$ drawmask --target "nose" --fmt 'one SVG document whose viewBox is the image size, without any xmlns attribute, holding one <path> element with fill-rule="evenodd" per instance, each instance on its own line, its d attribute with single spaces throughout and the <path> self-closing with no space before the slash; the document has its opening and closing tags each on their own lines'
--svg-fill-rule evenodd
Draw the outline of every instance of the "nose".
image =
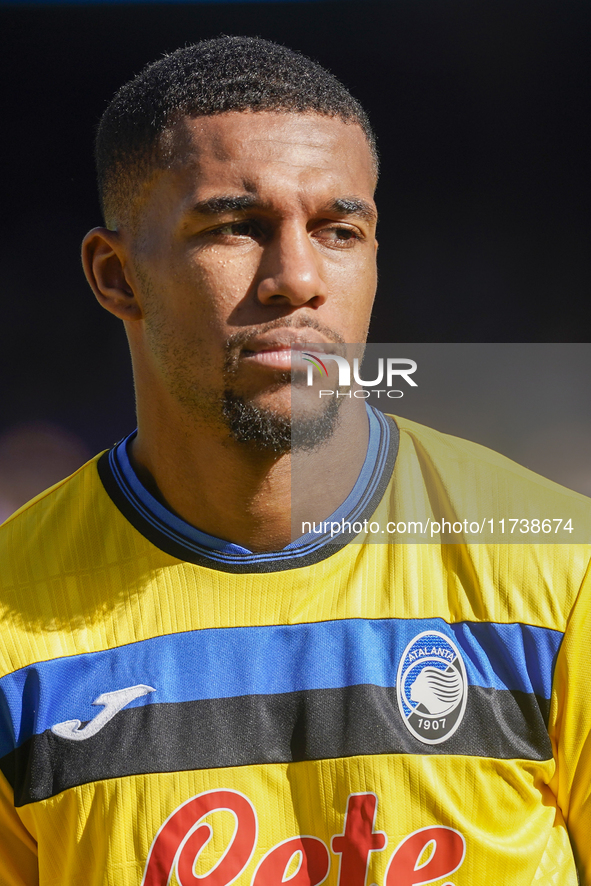
<svg viewBox="0 0 591 886">
<path fill-rule="evenodd" d="M 266 246 L 259 268 L 259 280 L 257 288 L 258 299 L 263 304 L 279 304 L 284 303 L 297 307 L 305 304 L 316 309 L 325 302 L 328 294 L 328 289 L 321 272 L 322 258 L 305 228 L 294 224 L 281 228 Z"/>
</svg>

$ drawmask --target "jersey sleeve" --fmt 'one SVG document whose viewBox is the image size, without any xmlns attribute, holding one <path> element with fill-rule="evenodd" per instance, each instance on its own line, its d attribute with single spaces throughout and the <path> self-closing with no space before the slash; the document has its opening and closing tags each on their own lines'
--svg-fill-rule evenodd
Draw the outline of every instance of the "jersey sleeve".
<svg viewBox="0 0 591 886">
<path fill-rule="evenodd" d="M 591 886 L 591 636 L 591 566 L 589 566 L 570 616 L 558 656 L 554 678 L 552 707 L 554 712 L 554 721 L 549 730 L 555 744 L 557 767 L 552 786 L 567 825 L 581 882 L 585 886 Z"/>
<path fill-rule="evenodd" d="M 14 806 L 12 790 L 3 773 L 0 773 L 0 886 L 37 886 L 39 879 L 37 844 L 22 822 Z"/>
</svg>

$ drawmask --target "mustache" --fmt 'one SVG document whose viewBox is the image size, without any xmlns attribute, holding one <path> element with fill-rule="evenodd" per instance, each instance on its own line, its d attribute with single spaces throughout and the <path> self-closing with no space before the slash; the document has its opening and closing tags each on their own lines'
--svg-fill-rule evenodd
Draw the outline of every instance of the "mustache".
<svg viewBox="0 0 591 886">
<path fill-rule="evenodd" d="M 226 341 L 226 353 L 228 357 L 235 351 L 239 349 L 254 336 L 281 329 L 313 329 L 329 341 L 342 344 L 346 341 L 339 333 L 312 317 L 285 317 L 255 326 L 250 326 L 231 335 Z"/>
</svg>

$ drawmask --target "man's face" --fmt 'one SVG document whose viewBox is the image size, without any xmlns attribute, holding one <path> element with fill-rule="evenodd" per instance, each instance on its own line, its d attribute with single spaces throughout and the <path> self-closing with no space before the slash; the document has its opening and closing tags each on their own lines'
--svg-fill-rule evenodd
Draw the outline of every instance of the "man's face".
<svg viewBox="0 0 591 886">
<path fill-rule="evenodd" d="M 281 417 L 290 416 L 290 347 L 297 342 L 364 342 L 376 286 L 374 168 L 366 139 L 359 125 L 316 114 L 228 112 L 213 117 L 184 118 L 170 135 L 168 147 L 172 160 L 170 168 L 158 174 L 146 189 L 139 225 L 131 238 L 132 274 L 144 317 L 140 324 L 127 324 L 130 337 L 156 384 L 162 384 L 176 403 L 199 419 L 223 424 L 224 402 L 231 398 L 265 414 Z"/>
</svg>

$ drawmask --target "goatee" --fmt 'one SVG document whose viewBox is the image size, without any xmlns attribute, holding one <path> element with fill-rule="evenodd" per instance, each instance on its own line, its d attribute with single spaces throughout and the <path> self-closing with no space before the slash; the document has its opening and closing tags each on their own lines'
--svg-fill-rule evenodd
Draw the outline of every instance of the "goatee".
<svg viewBox="0 0 591 886">
<path fill-rule="evenodd" d="M 285 414 L 256 406 L 230 390 L 225 390 L 222 407 L 223 416 L 233 438 L 239 442 L 252 445 L 256 449 L 279 455 L 283 455 L 295 450 L 309 451 L 315 449 L 331 438 L 336 428 L 339 416 L 339 402 L 337 398 L 328 399 L 318 414 L 299 417 L 295 420 Z"/>
</svg>

